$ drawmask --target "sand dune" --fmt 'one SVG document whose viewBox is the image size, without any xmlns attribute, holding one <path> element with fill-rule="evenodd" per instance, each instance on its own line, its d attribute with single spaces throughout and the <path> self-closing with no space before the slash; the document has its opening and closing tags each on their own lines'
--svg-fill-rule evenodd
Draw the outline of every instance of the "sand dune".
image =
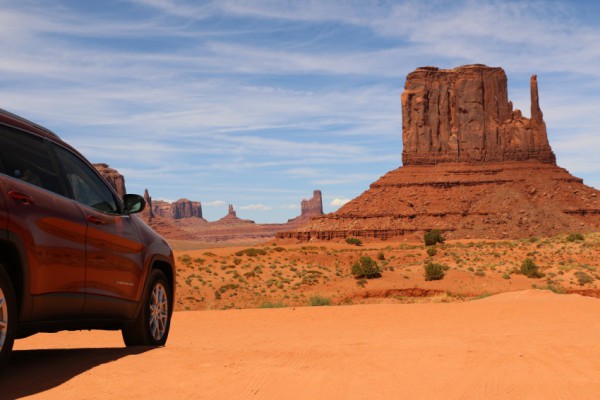
<svg viewBox="0 0 600 400">
<path fill-rule="evenodd" d="M 397 304 L 189 312 L 179 312 L 174 315 L 171 337 L 166 347 L 152 350 L 123 348 L 119 334 L 114 332 L 70 332 L 48 335 L 38 335 L 16 342 L 14 355 L 5 374 L 0 379 L 0 399 L 12 399 L 29 396 L 35 399 L 402 399 L 599 399 L 600 393 L 600 300 L 572 295 L 557 295 L 547 291 L 522 291 L 502 294 L 471 302 L 442 304 Z"/>
</svg>

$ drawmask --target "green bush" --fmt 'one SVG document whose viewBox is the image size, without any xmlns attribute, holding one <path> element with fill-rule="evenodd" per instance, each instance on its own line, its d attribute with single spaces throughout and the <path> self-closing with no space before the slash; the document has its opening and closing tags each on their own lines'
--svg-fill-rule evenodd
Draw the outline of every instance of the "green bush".
<svg viewBox="0 0 600 400">
<path fill-rule="evenodd" d="M 436 255 L 437 253 L 437 249 L 434 247 L 428 247 L 427 250 L 427 254 L 432 257 Z"/>
<path fill-rule="evenodd" d="M 582 271 L 578 271 L 575 273 L 575 277 L 577 278 L 579 285 L 583 286 L 583 285 L 591 283 L 594 281 L 594 278 L 588 274 Z"/>
<path fill-rule="evenodd" d="M 539 268 L 534 262 L 531 258 L 526 258 L 523 262 L 520 269 L 520 272 L 529 278 L 540 278 L 544 276 L 544 275 L 539 269 Z"/>
<path fill-rule="evenodd" d="M 424 272 L 425 280 L 428 281 L 437 280 L 441 280 L 445 276 L 444 267 L 443 265 L 438 263 L 428 262 L 424 267 Z"/>
<path fill-rule="evenodd" d="M 314 295 L 316 296 L 311 296 L 309 299 L 309 304 L 312 306 L 327 306 L 331 305 L 331 300 L 330 298 L 322 297 L 318 295 Z"/>
<path fill-rule="evenodd" d="M 381 261 L 385 260 L 385 254 L 383 252 L 379 252 L 377 256 L 377 259 Z"/>
<path fill-rule="evenodd" d="M 367 256 L 361 256 L 360 260 L 355 262 L 352 267 L 351 271 L 353 276 L 357 279 L 365 278 L 368 279 L 377 278 L 381 277 L 381 271 L 376 262 L 371 257 Z"/>
<path fill-rule="evenodd" d="M 362 245 L 362 241 L 360 239 L 352 237 L 348 237 L 347 239 L 346 237 L 346 242 L 349 244 L 353 245 L 360 246 Z"/>
<path fill-rule="evenodd" d="M 436 244 L 439 243 L 443 244 L 445 240 L 443 236 L 441 231 L 436 229 L 431 229 L 433 230 L 430 230 L 424 234 L 424 242 L 426 246 L 431 246 Z"/>
<path fill-rule="evenodd" d="M 570 242 L 580 241 L 584 241 L 585 239 L 583 235 L 579 233 L 573 233 L 569 235 L 566 240 Z"/>
<path fill-rule="evenodd" d="M 241 256 L 246 255 L 250 257 L 256 257 L 260 255 L 266 255 L 266 251 L 262 249 L 253 248 L 249 248 L 236 252 L 236 256 Z"/>
</svg>

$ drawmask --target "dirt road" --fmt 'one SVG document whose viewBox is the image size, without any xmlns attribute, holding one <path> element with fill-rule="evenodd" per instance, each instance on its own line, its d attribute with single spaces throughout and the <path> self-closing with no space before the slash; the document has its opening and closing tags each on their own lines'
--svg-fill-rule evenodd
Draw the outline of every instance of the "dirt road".
<svg viewBox="0 0 600 400">
<path fill-rule="evenodd" d="M 600 300 L 572 295 L 556 295 L 546 290 L 508 293 L 465 303 L 435 304 L 400 304 L 188 312 L 175 313 L 168 347 L 150 350 L 124 348 L 119 334 L 114 332 L 70 332 L 36 336 L 18 341 L 8 369 L 0 381 L 0 399 L 30 398 L 37 399 L 371 399 L 600 399 Z"/>
</svg>

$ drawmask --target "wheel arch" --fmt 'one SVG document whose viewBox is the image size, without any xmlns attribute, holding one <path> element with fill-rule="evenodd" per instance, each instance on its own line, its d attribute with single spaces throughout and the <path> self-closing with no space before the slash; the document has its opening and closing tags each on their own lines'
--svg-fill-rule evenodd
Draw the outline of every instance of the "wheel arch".
<svg viewBox="0 0 600 400">
<path fill-rule="evenodd" d="M 165 276 L 169 285 L 171 290 L 172 300 L 171 310 L 169 311 L 172 313 L 175 300 L 175 288 L 176 284 L 175 271 L 175 263 L 172 257 L 160 255 L 155 255 L 151 260 L 145 277 L 143 286 L 139 300 L 133 318 L 136 318 L 142 308 L 144 292 L 146 293 L 150 284 L 150 280 L 151 272 L 156 269 L 161 271 Z"/>
</svg>

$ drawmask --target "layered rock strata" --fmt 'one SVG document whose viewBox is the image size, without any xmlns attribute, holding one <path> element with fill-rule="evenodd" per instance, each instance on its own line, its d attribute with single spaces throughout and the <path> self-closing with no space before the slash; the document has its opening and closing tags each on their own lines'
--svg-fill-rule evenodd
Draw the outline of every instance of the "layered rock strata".
<svg viewBox="0 0 600 400">
<path fill-rule="evenodd" d="M 407 235 L 415 235 L 421 238 L 424 231 L 435 228 L 444 231 L 448 238 L 486 238 L 495 239 L 553 235 L 568 232 L 590 232 L 600 228 L 600 192 L 583 184 L 582 180 L 571 175 L 564 169 L 551 164 L 533 161 L 480 164 L 442 163 L 433 166 L 415 165 L 402 167 L 388 173 L 371 185 L 369 189 L 334 213 L 314 218 L 295 231 L 281 232 L 278 237 L 307 241 L 312 239 L 327 240 L 352 236 L 382 239 Z"/>
</svg>

